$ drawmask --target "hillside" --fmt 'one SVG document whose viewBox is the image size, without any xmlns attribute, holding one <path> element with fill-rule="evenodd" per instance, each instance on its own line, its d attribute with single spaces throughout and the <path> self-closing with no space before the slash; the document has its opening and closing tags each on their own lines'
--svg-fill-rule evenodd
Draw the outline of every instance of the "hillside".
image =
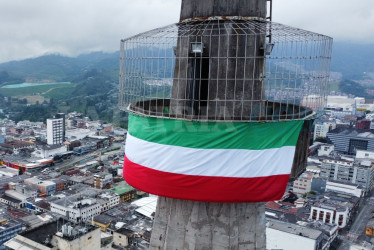
<svg viewBox="0 0 374 250">
<path fill-rule="evenodd" d="M 18 61 L 13 61 L 0 64 L 0 95 L 7 98 L 0 98 L 0 107 L 13 113 L 16 120 L 26 117 L 42 120 L 49 114 L 48 110 L 66 112 L 75 110 L 93 118 L 122 123 L 124 114 L 117 109 L 118 96 L 119 52 L 110 53 L 94 52 L 74 57 L 69 57 L 58 55 L 47 55 L 35 58 Z M 333 48 L 331 71 L 342 73 L 342 81 L 330 83 L 330 90 L 371 98 L 366 89 L 374 89 L 373 79 L 374 73 L 374 46 L 369 45 L 335 42 Z M 48 85 L 6 89 L 1 86 L 24 82 L 67 82 L 56 85 Z M 38 119 L 30 114 L 30 108 L 25 108 L 27 104 L 44 105 L 44 108 L 39 108 L 37 112 L 46 114 Z M 147 68 L 152 68 L 150 64 Z"/>
<path fill-rule="evenodd" d="M 364 75 L 363 72 L 374 72 L 374 48 L 373 44 L 357 44 L 342 42 L 335 42 L 333 45 L 332 61 L 331 66 L 331 71 L 340 72 L 343 74 L 343 79 L 347 79 L 349 80 L 353 79 L 358 80 L 363 79 Z"/>
</svg>

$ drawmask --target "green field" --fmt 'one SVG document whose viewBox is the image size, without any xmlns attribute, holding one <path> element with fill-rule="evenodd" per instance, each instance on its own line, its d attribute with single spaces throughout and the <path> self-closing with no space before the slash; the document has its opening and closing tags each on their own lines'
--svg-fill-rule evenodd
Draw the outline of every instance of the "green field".
<svg viewBox="0 0 374 250">
<path fill-rule="evenodd" d="M 73 90 L 75 86 L 75 84 L 67 83 L 60 83 L 62 84 L 54 85 L 40 85 L 31 87 L 13 88 L 0 88 L 0 94 L 7 97 L 17 97 L 19 98 L 23 96 L 35 95 L 39 95 L 44 97 L 47 98 L 57 98 L 66 96 L 70 95 Z"/>
<path fill-rule="evenodd" d="M 339 86 L 339 82 L 329 82 L 328 85 L 328 91 L 340 91 Z"/>
</svg>

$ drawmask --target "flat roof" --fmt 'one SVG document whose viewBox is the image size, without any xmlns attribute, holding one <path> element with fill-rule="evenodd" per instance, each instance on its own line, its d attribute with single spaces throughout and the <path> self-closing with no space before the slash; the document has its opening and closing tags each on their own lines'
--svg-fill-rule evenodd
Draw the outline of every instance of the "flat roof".
<svg viewBox="0 0 374 250">
<path fill-rule="evenodd" d="M 322 233 L 322 232 L 318 230 L 305 227 L 285 222 L 282 222 L 273 220 L 269 220 L 266 227 L 281 231 L 300 236 L 300 237 L 304 237 L 316 240 L 317 239 L 319 238 Z"/>
<path fill-rule="evenodd" d="M 16 199 L 5 194 L 1 196 L 1 198 L 8 201 L 13 203 L 17 203 L 22 202 L 20 200 Z"/>
<path fill-rule="evenodd" d="M 156 196 L 153 196 L 149 197 L 145 197 L 135 201 L 130 204 L 135 205 L 139 207 L 135 211 L 149 218 L 153 218 L 152 214 L 156 212 L 157 201 L 158 197 Z"/>
<path fill-rule="evenodd" d="M 131 186 L 127 184 L 120 184 L 122 185 L 118 185 L 110 189 L 111 190 L 117 194 L 120 195 L 131 191 L 135 189 Z"/>
</svg>

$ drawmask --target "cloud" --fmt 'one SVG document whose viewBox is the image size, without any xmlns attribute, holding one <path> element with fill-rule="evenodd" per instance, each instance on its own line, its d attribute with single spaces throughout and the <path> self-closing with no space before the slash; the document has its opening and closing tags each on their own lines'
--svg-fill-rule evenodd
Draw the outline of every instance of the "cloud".
<svg viewBox="0 0 374 250">
<path fill-rule="evenodd" d="M 0 62 L 38 56 L 48 53 L 58 53 L 72 56 L 93 51 L 114 51 L 119 50 L 119 40 L 124 38 L 162 26 L 177 22 L 179 18 L 181 0 L 87 0 L 35 0 L 31 1 L 17 0 L 11 1 L 0 1 Z M 374 30 L 371 26 L 374 21 L 374 1 L 370 0 L 353 1 L 349 0 L 274 0 L 274 6 L 273 21 L 279 22 L 330 36 L 337 40 L 374 43 Z"/>
<path fill-rule="evenodd" d="M 112 51 L 119 50 L 120 39 L 164 25 L 177 22 L 179 15 L 180 1 L 170 0 L 108 0 L 104 1 L 96 0 L 85 1 L 81 0 L 56 0 L 52 1 L 42 0 L 24 1 L 18 0 L 0 1 L 0 62 L 36 56 L 47 53 L 59 53 L 72 56 L 81 53 L 100 50 L 105 51 Z"/>
<path fill-rule="evenodd" d="M 274 10 L 273 21 L 286 24 L 330 36 L 339 41 L 348 41 L 362 43 L 374 43 L 374 30 L 372 26 L 374 22 L 374 1 L 370 0 L 350 1 L 352 0 L 316 0 L 312 1 L 300 0 L 275 0 L 273 6 Z"/>
</svg>

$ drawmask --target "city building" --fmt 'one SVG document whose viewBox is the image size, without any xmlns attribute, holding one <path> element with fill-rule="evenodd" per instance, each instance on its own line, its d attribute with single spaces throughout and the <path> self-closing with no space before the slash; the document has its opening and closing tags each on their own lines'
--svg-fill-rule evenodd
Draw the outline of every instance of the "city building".
<svg viewBox="0 0 374 250">
<path fill-rule="evenodd" d="M 63 113 L 57 113 L 55 116 L 56 119 L 63 119 L 62 122 L 62 137 L 63 141 L 65 141 L 66 131 L 66 123 L 65 114 Z"/>
<path fill-rule="evenodd" d="M 19 171 L 16 169 L 4 167 L 0 167 L 0 176 L 4 176 L 11 177 L 17 176 L 19 175 Z"/>
<path fill-rule="evenodd" d="M 113 232 L 113 244 L 114 248 L 121 248 L 126 247 L 132 244 L 132 239 L 136 238 L 135 237 L 135 232 L 131 230 L 124 228 L 120 228 L 120 229 Z"/>
<path fill-rule="evenodd" d="M 0 195 L 0 202 L 7 205 L 8 206 L 16 208 L 20 208 L 24 205 L 23 204 L 22 200 L 17 199 L 7 195 L 8 194 L 2 194 L 4 195 Z"/>
<path fill-rule="evenodd" d="M 18 233 L 22 231 L 24 226 L 20 223 L 15 221 L 8 221 L 1 218 L 0 221 L 1 225 L 0 226 L 0 248 L 3 248 L 3 244 L 7 241 L 11 239 L 17 235 Z"/>
<path fill-rule="evenodd" d="M 72 195 L 74 196 L 69 196 L 65 198 L 54 201 L 50 203 L 51 212 L 55 212 L 64 216 L 71 221 L 75 222 L 86 221 L 93 216 L 98 216 L 101 212 L 101 207 L 100 203 L 98 203 L 96 199 L 92 198 L 82 198 L 81 195 Z"/>
<path fill-rule="evenodd" d="M 356 153 L 356 159 L 369 159 L 374 160 L 374 152 L 372 151 L 361 150 L 357 150 Z"/>
<path fill-rule="evenodd" d="M 328 249 L 328 245 L 324 245 L 324 235 L 322 231 L 302 226 L 297 225 L 290 223 L 273 220 L 269 220 L 266 226 L 266 249 L 285 249 L 289 250 L 310 249 Z"/>
<path fill-rule="evenodd" d="M 328 144 L 323 144 L 323 146 L 322 144 L 318 150 L 318 156 L 329 156 L 334 150 L 334 145 Z"/>
<path fill-rule="evenodd" d="M 374 236 L 374 218 L 373 218 L 369 220 L 366 226 L 366 235 L 373 236 Z"/>
<path fill-rule="evenodd" d="M 128 202 L 135 198 L 136 190 L 131 186 L 125 183 L 121 183 L 110 189 L 112 191 L 120 197 L 119 203 Z"/>
<path fill-rule="evenodd" d="M 346 153 L 351 155 L 355 155 L 357 150 L 363 150 L 374 151 L 374 135 L 371 131 L 359 130 L 352 128 L 347 128 L 339 127 L 327 133 L 327 137 L 330 142 L 334 145 L 335 151 Z"/>
<path fill-rule="evenodd" d="M 115 221 L 115 218 L 112 217 L 104 214 L 100 214 L 100 215 L 93 217 L 88 220 L 90 223 L 99 227 L 101 227 L 100 228 L 102 232 L 106 232 L 108 227 L 109 227 L 112 222 Z"/>
<path fill-rule="evenodd" d="M 64 141 L 64 119 L 62 118 L 56 118 L 52 119 L 47 119 L 47 144 L 49 145 L 62 144 Z"/>
<path fill-rule="evenodd" d="M 63 220 L 55 221 L 54 222 L 46 223 L 38 227 L 23 232 L 4 244 L 9 249 L 42 249 L 40 250 L 57 249 L 71 250 L 82 249 L 101 249 L 101 245 L 100 228 L 86 224 L 86 225 L 63 224 Z"/>
<path fill-rule="evenodd" d="M 94 187 L 99 189 L 110 188 L 113 181 L 113 175 L 111 174 L 95 174 L 94 177 Z"/>
<path fill-rule="evenodd" d="M 27 127 L 35 129 L 41 129 L 45 128 L 45 126 L 43 122 L 31 122 L 28 120 L 22 120 L 24 121 L 19 121 L 17 124 L 18 127 Z"/>
<path fill-rule="evenodd" d="M 313 140 L 317 140 L 315 139 L 321 137 L 323 138 L 326 138 L 327 133 L 336 128 L 336 123 L 334 122 L 325 122 L 321 123 L 316 123 L 315 125 L 313 137 Z"/>
<path fill-rule="evenodd" d="M 56 192 L 56 183 L 52 181 L 46 180 L 41 180 L 37 178 L 33 177 L 32 178 L 26 179 L 24 182 L 27 184 L 33 185 L 33 186 L 37 187 L 40 192 L 40 195 L 50 196 L 52 194 Z"/>
<path fill-rule="evenodd" d="M 366 119 L 361 120 L 357 121 L 355 128 L 357 129 L 364 130 L 370 130 L 371 125 L 371 121 Z"/>
<path fill-rule="evenodd" d="M 313 175 L 313 173 L 303 173 L 294 181 L 293 188 L 293 192 L 298 195 L 302 195 L 311 191 L 311 186 Z"/>
<path fill-rule="evenodd" d="M 66 152 L 67 152 L 67 147 L 64 145 L 56 144 L 54 145 L 46 145 L 41 147 L 41 149 L 36 151 L 40 155 L 36 155 L 42 158 L 52 157 L 58 154 L 62 154 Z"/>
<path fill-rule="evenodd" d="M 346 181 L 355 184 L 362 185 L 364 192 L 368 192 L 372 189 L 374 174 L 374 168 L 371 161 L 358 161 L 352 162 L 344 160 L 339 159 L 339 160 L 330 158 L 332 159 L 324 159 L 322 162 L 320 176 L 321 177 L 327 180 L 331 180 Z"/>
<path fill-rule="evenodd" d="M 40 192 L 38 188 L 32 185 L 30 185 L 22 183 L 10 183 L 11 186 L 12 184 L 12 189 L 13 189 L 19 193 L 24 195 L 28 198 L 26 199 L 35 198 L 36 198 Z"/>
<path fill-rule="evenodd" d="M 311 191 L 312 191 L 319 195 L 325 193 L 326 187 L 326 179 L 319 177 L 313 177 L 312 180 L 311 187 Z"/>
<path fill-rule="evenodd" d="M 335 224 L 339 226 L 339 228 L 344 228 L 349 222 L 352 218 L 352 214 L 356 212 L 359 202 L 359 198 L 355 196 L 347 194 L 341 194 L 333 192 L 326 192 L 323 198 L 315 201 L 311 204 L 309 220 L 310 219 L 323 222 L 329 224 Z"/>
<path fill-rule="evenodd" d="M 356 184 L 354 184 L 344 181 L 339 181 L 336 180 L 332 181 L 327 181 L 325 191 L 331 191 L 340 193 L 344 193 L 353 195 L 357 197 L 362 197 L 363 193 L 364 193 L 361 186 Z"/>
<path fill-rule="evenodd" d="M 113 193 L 106 192 L 98 195 L 97 196 L 97 202 L 100 203 L 101 207 L 101 212 L 107 211 L 108 210 L 114 207 L 120 203 L 120 198 L 117 194 Z"/>
</svg>

